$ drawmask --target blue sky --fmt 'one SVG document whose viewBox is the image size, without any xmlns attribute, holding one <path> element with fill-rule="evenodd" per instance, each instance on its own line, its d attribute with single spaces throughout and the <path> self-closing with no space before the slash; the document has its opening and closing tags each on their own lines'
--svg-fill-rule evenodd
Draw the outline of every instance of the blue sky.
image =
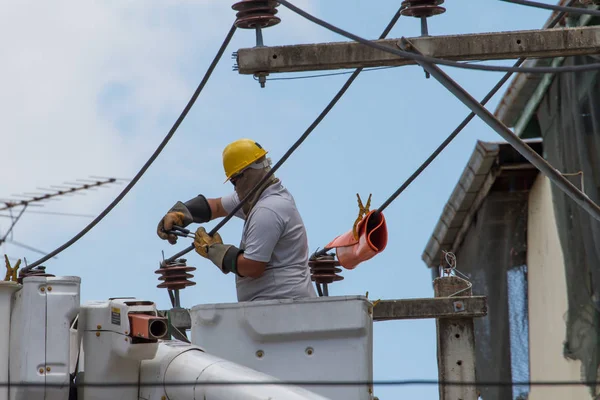
<svg viewBox="0 0 600 400">
<path fill-rule="evenodd" d="M 154 1 L 110 2 L 91 5 L 65 1 L 41 11 L 37 2 L 14 3 L 0 20 L 0 42 L 14 56 L 0 68 L 8 95 L 1 104 L 7 115 L 0 149 L 11 167 L 0 175 L 0 197 L 91 175 L 132 177 L 162 139 L 191 95 L 224 38 L 235 15 L 229 2 L 179 0 L 167 4 Z M 220 160 L 222 148 L 231 141 L 246 136 L 261 142 L 276 162 L 317 116 L 344 83 L 348 76 L 269 82 L 263 90 L 253 78 L 232 72 L 231 52 L 254 45 L 254 32 L 239 29 L 205 90 L 171 142 L 130 194 L 90 233 L 45 266 L 56 275 L 82 276 L 81 302 L 119 296 L 134 296 L 155 301 L 162 308 L 170 307 L 166 291 L 157 288 L 156 270 L 163 249 L 168 256 L 190 244 L 184 240 L 172 247 L 154 234 L 159 219 L 176 202 L 202 193 L 213 198 L 230 192 L 231 186 L 225 185 Z M 356 192 L 364 199 L 371 193 L 374 208 L 383 202 L 470 112 L 433 78 L 426 80 L 420 67 L 411 66 L 363 73 L 339 103 L 277 174 L 294 196 L 307 227 L 311 250 L 322 246 L 351 227 L 357 213 Z M 500 141 L 499 137 L 476 118 L 426 171 L 385 212 L 390 234 L 386 251 L 352 271 L 343 271 L 344 280 L 329 287 L 331 295 L 366 294 L 372 299 L 432 297 L 431 275 L 420 257 L 445 203 L 478 139 Z M 374 358 L 375 379 L 437 379 L 435 324 L 433 320 L 375 323 Z M 430 35 L 469 33 L 541 28 L 550 13 L 493 0 L 446 1 L 447 13 L 429 20 Z M 306 1 L 294 3 L 324 19 L 363 37 L 376 39 L 401 2 Z M 48 251 L 64 243 L 90 221 L 85 219 L 27 214 L 15 230 L 14 239 Z M 194 253 L 189 253 L 188 264 L 195 266 L 195 286 L 182 292 L 183 305 L 236 301 L 234 280 Z M 280 8 L 282 23 L 263 32 L 266 45 L 336 41 L 346 40 Z M 47 211 L 70 211 L 97 215 L 118 193 L 122 186 L 46 204 Z M 481 99 L 503 74 L 443 68 L 477 99 Z M 439 398 L 436 386 L 377 387 L 375 393 L 382 399 L 413 397 L 424 399 Z M 419 20 L 402 17 L 389 37 L 419 36 Z M 234 218 L 220 232 L 224 240 L 238 245 L 242 223 Z M 33 261 L 38 256 L 7 243 L 1 252 Z M 487 106 L 493 111 L 504 89 Z M 26 20 L 34 7 L 40 14 Z"/>
</svg>

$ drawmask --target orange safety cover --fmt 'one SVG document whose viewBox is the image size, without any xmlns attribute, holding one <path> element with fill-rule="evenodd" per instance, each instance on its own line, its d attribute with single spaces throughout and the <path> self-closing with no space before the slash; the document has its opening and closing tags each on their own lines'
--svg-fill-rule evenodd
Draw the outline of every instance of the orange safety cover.
<svg viewBox="0 0 600 400">
<path fill-rule="evenodd" d="M 384 250 L 387 244 L 388 238 L 387 224 L 384 215 L 374 210 L 368 213 L 358 224 L 356 230 L 358 235 L 358 239 L 355 238 L 352 230 L 349 231 L 337 237 L 325 247 L 329 249 L 336 249 L 337 257 L 342 267 L 350 270 L 355 268 L 359 264 L 370 259 Z"/>
</svg>

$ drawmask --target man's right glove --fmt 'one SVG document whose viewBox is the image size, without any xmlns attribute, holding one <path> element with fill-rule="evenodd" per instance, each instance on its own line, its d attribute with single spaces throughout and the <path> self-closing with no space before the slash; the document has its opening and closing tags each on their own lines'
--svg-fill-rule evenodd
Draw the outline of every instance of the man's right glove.
<svg viewBox="0 0 600 400">
<path fill-rule="evenodd" d="M 212 214 L 209 203 L 203 195 L 199 195 L 185 203 L 178 201 L 159 222 L 157 229 L 157 233 L 160 238 L 164 240 L 168 240 L 170 244 L 176 244 L 177 240 L 177 236 L 173 234 L 169 234 L 166 232 L 172 230 L 174 224 L 182 227 L 186 227 L 193 222 L 200 223 L 204 223 L 211 220 Z"/>
</svg>

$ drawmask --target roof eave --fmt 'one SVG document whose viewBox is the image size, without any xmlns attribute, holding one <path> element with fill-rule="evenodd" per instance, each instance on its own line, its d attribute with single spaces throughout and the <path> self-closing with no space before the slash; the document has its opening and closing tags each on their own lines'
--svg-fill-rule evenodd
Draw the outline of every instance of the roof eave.
<svg viewBox="0 0 600 400">
<path fill-rule="evenodd" d="M 443 210 L 441 215 L 422 255 L 422 260 L 431 268 L 438 266 L 442 255 L 442 250 L 455 252 L 462 241 L 475 213 L 479 208 L 489 192 L 503 168 L 520 169 L 532 169 L 532 165 L 524 161 L 505 163 L 501 160 L 507 153 L 520 156 L 507 142 L 488 142 L 478 141 L 466 167 Z M 526 141 L 540 154 L 542 141 L 540 138 Z"/>
</svg>

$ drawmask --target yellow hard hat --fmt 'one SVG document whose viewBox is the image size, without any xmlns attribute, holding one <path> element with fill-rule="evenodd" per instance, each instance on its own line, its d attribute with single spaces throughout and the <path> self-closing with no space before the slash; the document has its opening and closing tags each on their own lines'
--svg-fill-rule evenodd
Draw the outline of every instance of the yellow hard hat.
<svg viewBox="0 0 600 400">
<path fill-rule="evenodd" d="M 227 145 L 223 151 L 223 165 L 226 177 L 226 182 L 233 176 L 241 171 L 268 153 L 262 146 L 253 140 L 249 139 L 239 139 Z"/>
</svg>

